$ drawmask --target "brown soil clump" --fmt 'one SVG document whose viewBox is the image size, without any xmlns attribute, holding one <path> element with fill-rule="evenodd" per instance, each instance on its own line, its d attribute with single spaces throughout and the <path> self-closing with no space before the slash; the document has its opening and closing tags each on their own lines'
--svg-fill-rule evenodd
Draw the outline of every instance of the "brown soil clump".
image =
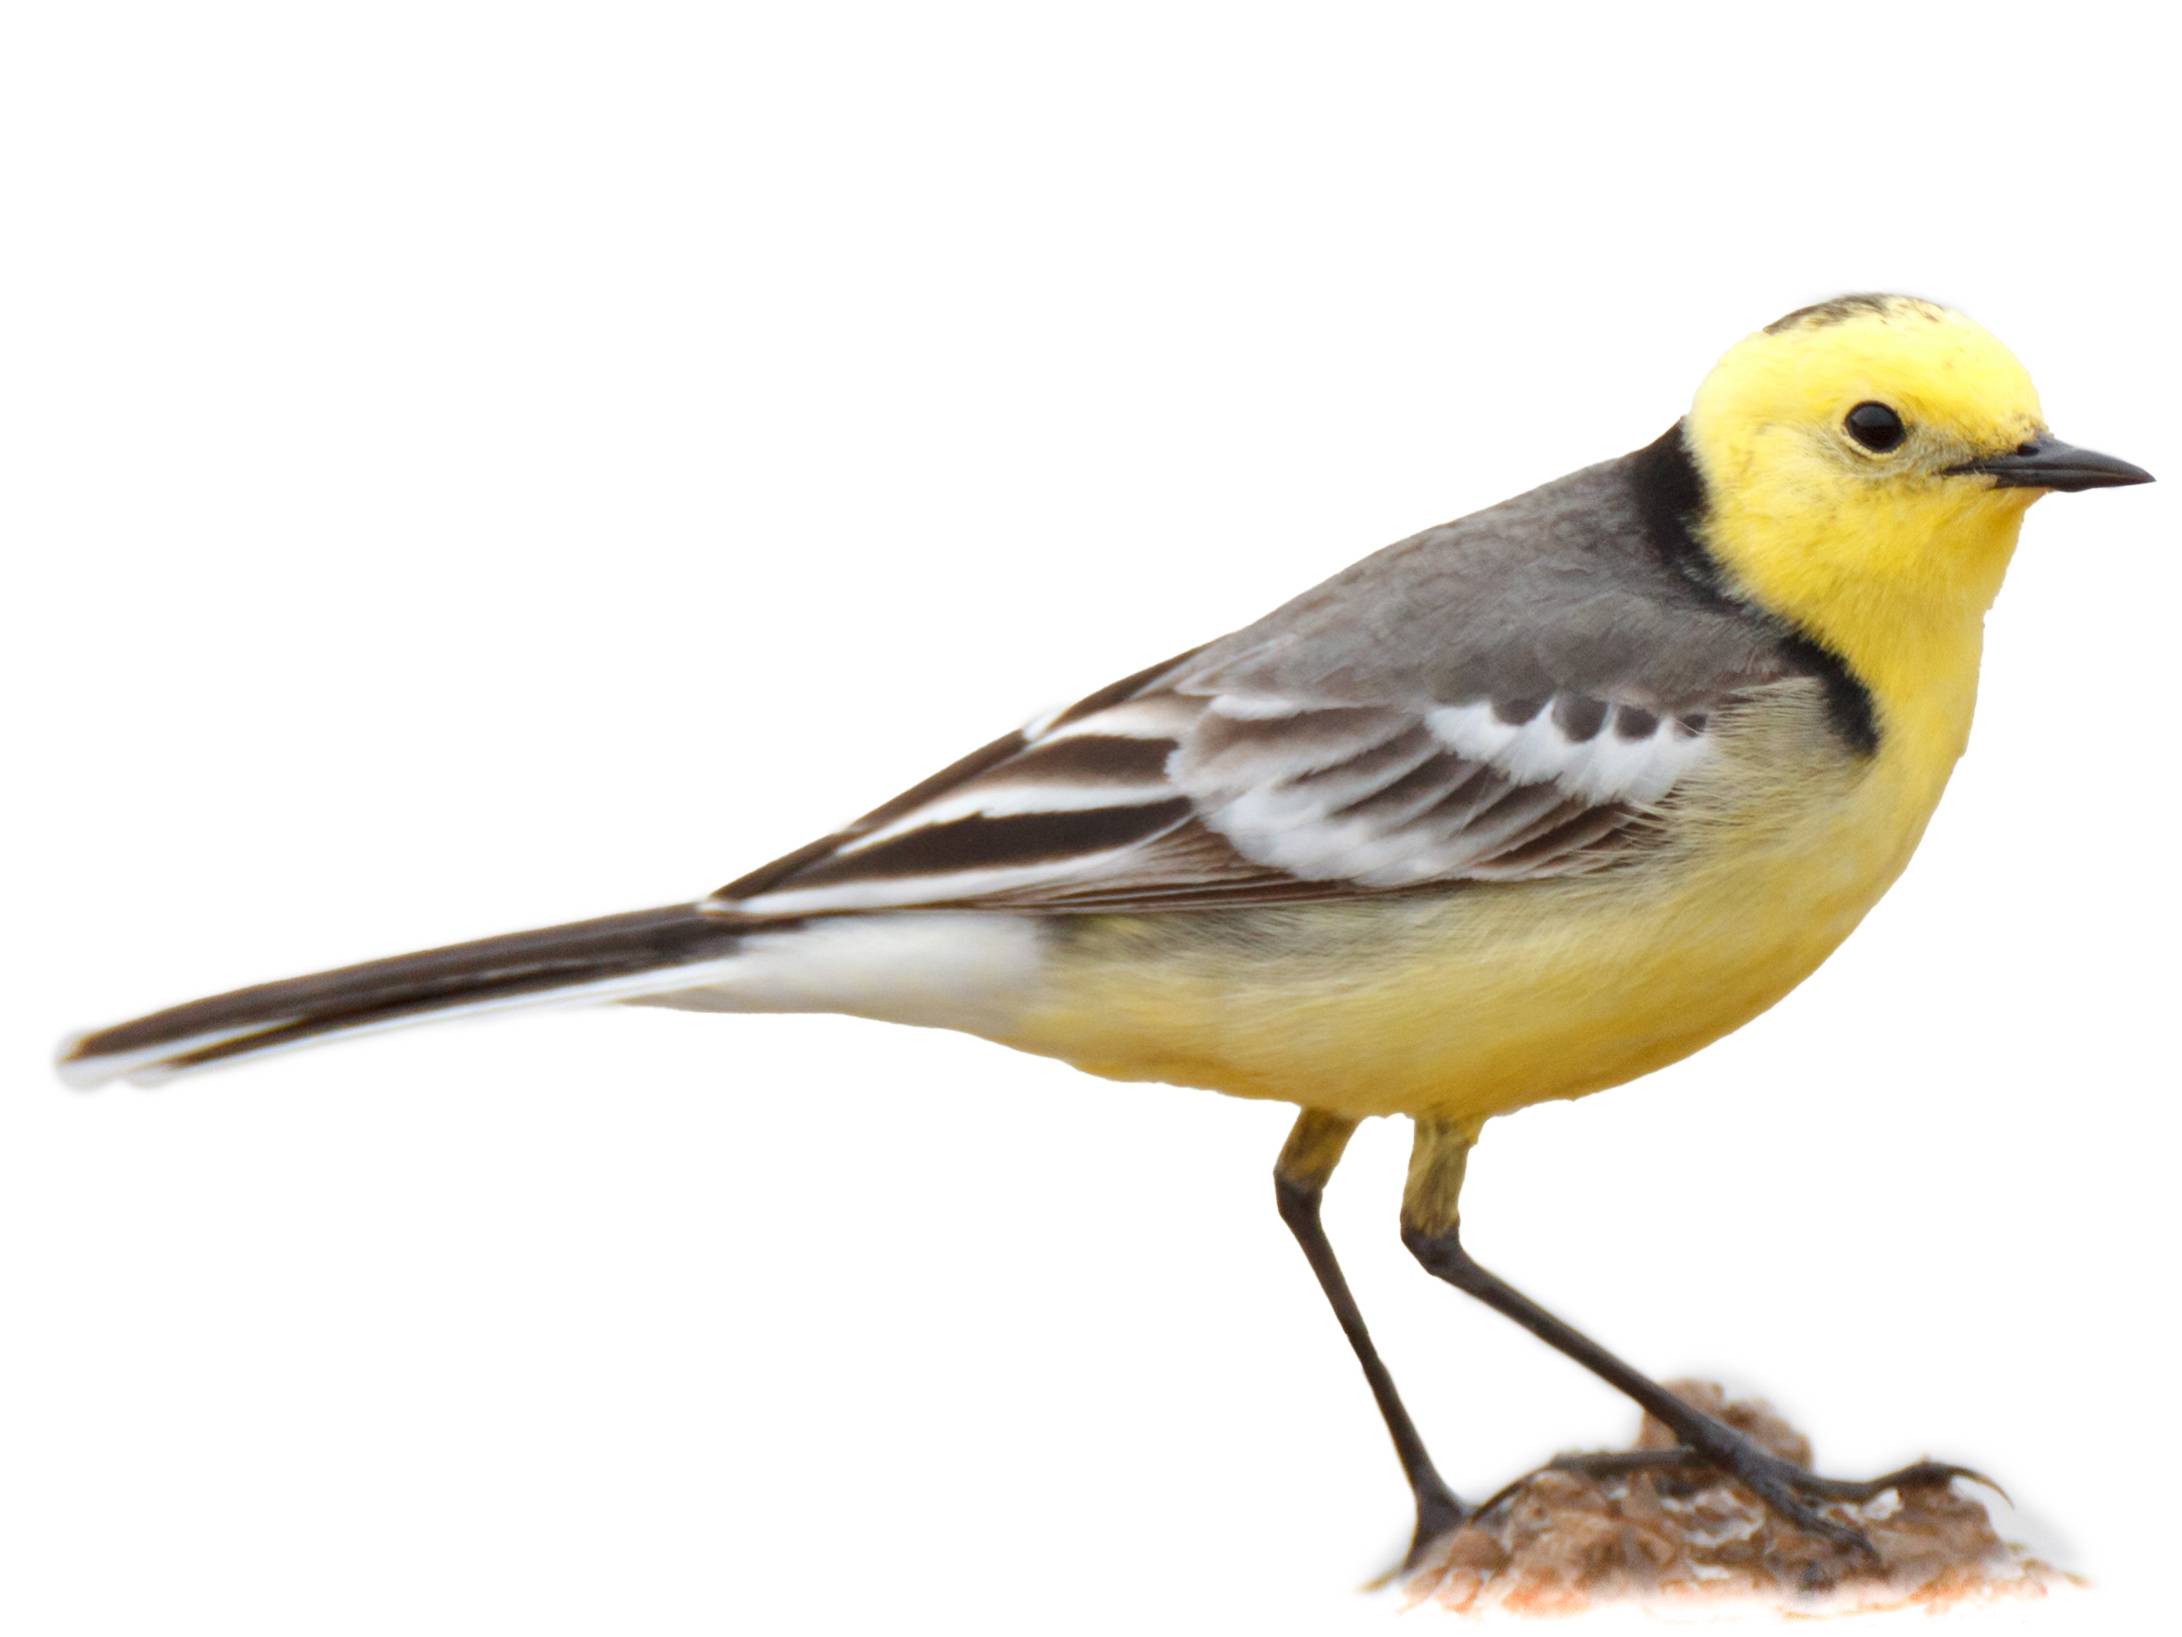
<svg viewBox="0 0 2182 1637">
<path fill-rule="evenodd" d="M 1807 1615 L 2042 1596 L 2068 1578 L 1997 1536 L 1983 1503 L 1961 1482 L 1906 1486 L 1862 1503 L 1830 1503 L 1828 1514 L 1862 1532 L 1879 1551 L 1881 1562 L 1787 1526 L 1732 1481 L 1704 1467 L 1599 1476 L 1545 1469 L 1530 1476 L 1488 1512 L 1444 1539 L 1405 1583 L 1409 1598 L 1463 1612 L 1565 1615 L 1611 1601 L 1672 1608 L 1746 1601 Z M 1729 1422 L 1772 1453 L 1808 1466 L 1809 1442 L 1762 1402 L 1730 1402 L 1710 1383 L 1676 1382 L 1671 1391 Z M 1642 1451 L 1672 1449 L 1673 1435 L 1647 1415 L 1635 1446 Z"/>
</svg>

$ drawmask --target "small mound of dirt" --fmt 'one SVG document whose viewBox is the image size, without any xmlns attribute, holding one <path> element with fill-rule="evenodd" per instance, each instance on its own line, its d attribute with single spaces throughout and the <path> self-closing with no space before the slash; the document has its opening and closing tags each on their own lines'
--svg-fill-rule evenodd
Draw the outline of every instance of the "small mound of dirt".
<svg viewBox="0 0 2182 1637">
<path fill-rule="evenodd" d="M 1496 1506 L 1444 1539 L 1405 1584 L 1411 1603 L 1433 1602 L 1456 1611 L 1565 1615 L 1610 1601 L 1677 1608 L 1743 1600 L 1815 1615 L 2041 1596 L 2067 1577 L 1997 1536 L 1984 1505 L 1960 1482 L 1904 1486 L 1862 1503 L 1831 1503 L 1823 1510 L 1867 1536 L 1882 1562 L 1787 1526 L 1732 1481 L 1704 1467 L 1691 1467 L 1600 1476 L 1546 1469 L 1532 1475 Z M 1713 1383 L 1670 1383 L 1677 1396 L 1720 1417 L 1773 1453 L 1807 1467 L 1810 1443 L 1761 1401 L 1729 1403 Z M 1674 1435 L 1647 1415 L 1634 1448 L 1672 1450 Z"/>
</svg>

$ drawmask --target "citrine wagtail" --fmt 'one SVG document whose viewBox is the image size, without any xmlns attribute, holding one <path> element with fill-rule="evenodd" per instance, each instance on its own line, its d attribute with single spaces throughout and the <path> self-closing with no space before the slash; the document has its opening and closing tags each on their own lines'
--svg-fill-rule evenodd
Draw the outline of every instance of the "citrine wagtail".
<svg viewBox="0 0 2182 1637">
<path fill-rule="evenodd" d="M 73 1082 L 156 1077 L 447 1014 L 604 999 L 732 1012 L 828 1011 L 966 1031 L 1116 1078 L 1163 1080 L 1300 1105 L 1276 1171 L 1277 1197 L 1364 1368 L 1417 1503 L 1413 1555 L 1468 1514 L 1437 1473 L 1366 1330 L 1319 1223 L 1320 1194 L 1360 1119 L 1403 1113 L 1416 1125 L 1401 1231 L 1419 1261 L 1614 1384 L 1789 1520 L 1854 1548 L 1863 1540 L 1823 1504 L 1961 1470 L 1929 1463 L 1862 1483 L 1822 1478 L 1786 1463 L 1663 1390 L 1478 1266 L 1462 1249 L 1457 1206 L 1467 1151 L 1490 1116 L 1619 1084 L 1698 1049 L 1779 1000 L 1838 945 L 1906 865 L 1967 740 L 1983 629 L 2028 506 L 2043 494 L 2146 482 L 2142 469 L 2055 440 L 2023 367 L 1985 331 L 1956 312 L 1905 297 L 1862 294 L 1799 310 L 1735 346 L 1704 381 L 1686 415 L 1651 445 L 1384 549 L 1242 630 L 1142 671 L 986 746 L 851 824 L 695 902 L 413 954 L 204 999 L 72 1040 L 61 1065 Z"/>
</svg>

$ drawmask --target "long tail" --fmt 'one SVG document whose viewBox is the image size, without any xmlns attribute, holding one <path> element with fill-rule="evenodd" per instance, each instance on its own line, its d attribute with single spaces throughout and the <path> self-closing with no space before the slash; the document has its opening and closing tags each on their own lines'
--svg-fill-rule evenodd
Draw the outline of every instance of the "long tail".
<svg viewBox="0 0 2182 1637">
<path fill-rule="evenodd" d="M 748 925 L 684 904 L 522 932 L 385 959 L 209 997 L 73 1038 L 62 1047 L 58 1066 L 65 1081 L 87 1088 L 121 1077 L 141 1081 L 437 1016 L 584 1000 L 632 999 L 703 982 L 702 967 L 731 958 Z"/>
</svg>

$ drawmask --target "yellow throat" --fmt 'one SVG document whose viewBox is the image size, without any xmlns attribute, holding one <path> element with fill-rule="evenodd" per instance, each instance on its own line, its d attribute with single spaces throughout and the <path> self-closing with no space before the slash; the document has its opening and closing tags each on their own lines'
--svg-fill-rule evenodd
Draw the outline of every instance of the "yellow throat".
<svg viewBox="0 0 2182 1637">
<path fill-rule="evenodd" d="M 1948 468 L 1977 455 L 2028 441 L 2044 429 L 2037 393 L 2021 364 L 1981 326 L 1953 311 L 1905 297 L 1863 297 L 1845 316 L 1794 315 L 1734 346 L 1702 384 L 1685 423 L 1689 449 L 1705 481 L 1709 505 L 1698 532 L 1739 592 L 1795 624 L 1837 655 L 1871 692 L 1884 730 L 1966 733 L 1985 614 L 2000 587 L 2027 507 L 2041 490 L 1981 486 L 1946 475 Z M 1900 448 L 1877 456 L 1841 433 L 1848 410 L 1877 400 L 1897 408 L 1912 431 Z"/>
</svg>

